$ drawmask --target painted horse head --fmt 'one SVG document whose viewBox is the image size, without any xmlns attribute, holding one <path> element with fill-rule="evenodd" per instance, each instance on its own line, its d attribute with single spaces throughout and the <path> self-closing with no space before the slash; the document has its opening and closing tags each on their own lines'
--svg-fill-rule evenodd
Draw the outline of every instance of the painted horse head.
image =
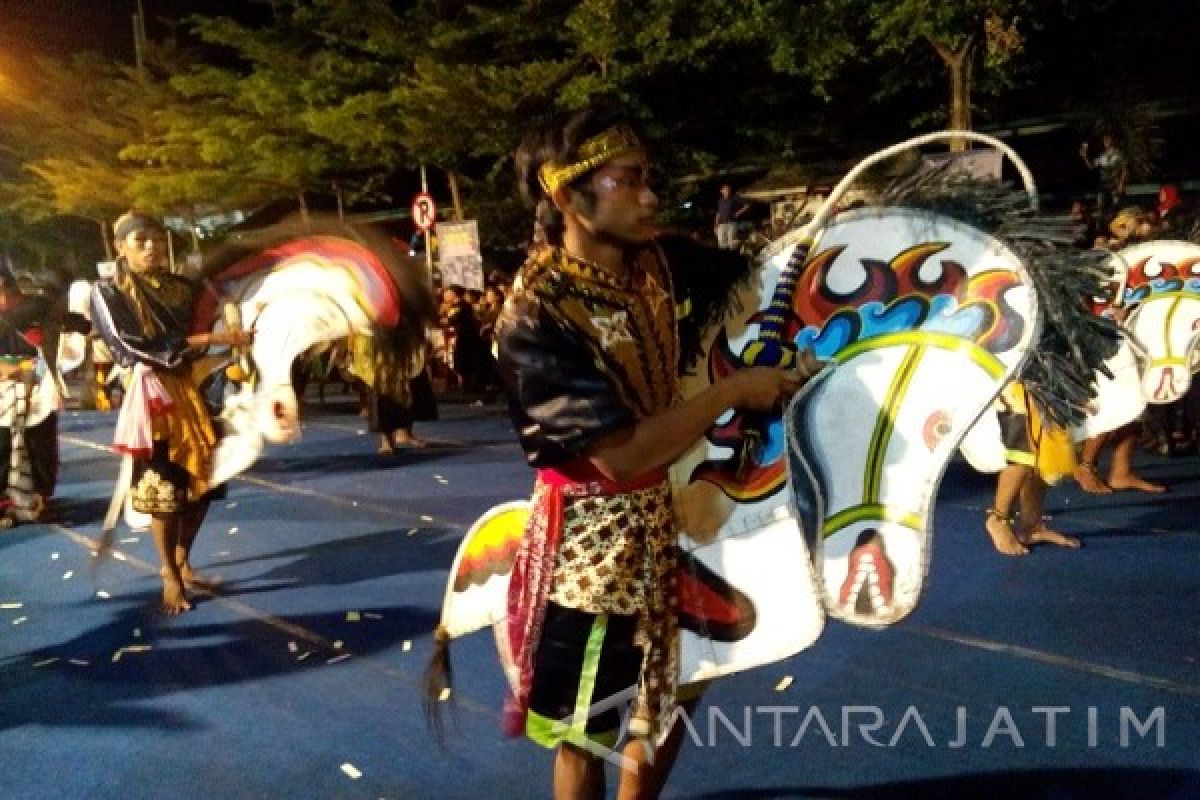
<svg viewBox="0 0 1200 800">
<path fill-rule="evenodd" d="M 1038 333 L 1037 305 L 1020 258 L 995 238 L 952 218 L 922 211 L 890 209 L 844 214 L 822 234 L 802 274 L 796 295 L 797 344 L 836 364 L 804 387 L 787 410 L 788 444 L 793 499 L 821 578 L 826 606 L 831 615 L 862 624 L 885 624 L 901 618 L 915 607 L 928 567 L 933 503 L 945 466 L 966 432 L 1020 368 Z"/>
<path fill-rule="evenodd" d="M 1142 361 L 1141 386 L 1147 402 L 1159 404 L 1170 403 L 1183 397 L 1190 385 L 1200 352 L 1200 245 L 1182 241 L 1151 241 L 1132 246 L 1116 254 L 1127 266 L 1124 296 L 1124 303 L 1133 309 L 1126 321 L 1126 327 L 1133 339 Z"/>
<path fill-rule="evenodd" d="M 194 331 L 223 330 L 236 320 L 256 332 L 250 356 L 252 378 L 226 397 L 224 416 L 233 433 L 218 452 L 215 480 L 228 477 L 252 464 L 264 440 L 275 442 L 294 440 L 299 434 L 297 402 L 291 382 L 291 368 L 296 358 L 315 346 L 330 343 L 351 335 L 388 337 L 392 345 L 406 353 L 419 353 L 424 344 L 425 326 L 432 312 L 432 300 L 424 265 L 407 259 L 379 232 L 326 224 L 324 230 L 311 224 L 305 228 L 289 226 L 272 229 L 240 241 L 209 258 L 203 271 L 207 286 L 197 302 Z"/>
</svg>

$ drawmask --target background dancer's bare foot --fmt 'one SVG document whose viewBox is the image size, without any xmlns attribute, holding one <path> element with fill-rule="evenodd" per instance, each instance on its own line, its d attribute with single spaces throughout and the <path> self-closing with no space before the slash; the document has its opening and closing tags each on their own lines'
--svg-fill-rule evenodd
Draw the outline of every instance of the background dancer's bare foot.
<svg viewBox="0 0 1200 800">
<path fill-rule="evenodd" d="M 164 574 L 163 579 L 163 593 L 160 612 L 168 616 L 174 616 L 192 609 L 192 605 L 187 597 L 181 581 Z"/>
<path fill-rule="evenodd" d="M 1151 493 L 1162 493 L 1168 490 L 1166 486 L 1149 482 L 1136 475 L 1110 476 L 1109 485 L 1115 490 L 1133 490 Z"/>
<path fill-rule="evenodd" d="M 398 431 L 392 434 L 392 444 L 398 448 L 414 448 L 419 449 L 428 447 L 428 443 L 424 440 L 412 434 L 402 431 Z"/>
<path fill-rule="evenodd" d="M 1083 491 L 1093 494 L 1107 494 L 1112 493 L 1113 489 L 1101 479 L 1094 465 L 1086 464 L 1078 464 L 1073 471 L 1073 478 Z"/>
<path fill-rule="evenodd" d="M 181 578 L 183 585 L 187 588 L 209 591 L 215 590 L 221 585 L 217 579 L 209 578 L 197 572 L 188 564 L 182 564 L 179 568 Z"/>
<path fill-rule="evenodd" d="M 1008 518 L 989 508 L 985 521 L 985 527 L 996 550 L 1005 555 L 1024 555 L 1028 553 L 1028 549 L 1016 535 Z"/>
<path fill-rule="evenodd" d="M 1029 544 L 1048 544 L 1076 550 L 1082 546 L 1078 538 L 1066 535 L 1048 528 L 1043 524 L 1039 524 L 1026 532 L 1025 541 Z"/>
</svg>

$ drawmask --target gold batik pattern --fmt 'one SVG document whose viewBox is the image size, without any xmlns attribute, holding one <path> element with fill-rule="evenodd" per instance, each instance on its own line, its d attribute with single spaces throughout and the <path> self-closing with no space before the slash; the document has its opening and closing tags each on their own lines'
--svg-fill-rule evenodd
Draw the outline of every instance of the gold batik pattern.
<svg viewBox="0 0 1200 800">
<path fill-rule="evenodd" d="M 606 613 L 638 616 L 638 643 L 644 650 L 638 701 L 634 714 L 633 733 L 647 733 L 658 728 L 673 710 L 678 666 L 678 629 L 675 607 L 678 550 L 669 485 L 665 482 L 656 486 L 618 494 L 572 497 L 569 490 L 564 492 L 563 525 L 549 599 L 559 605 L 596 614 Z"/>
<path fill-rule="evenodd" d="M 544 298 L 544 308 L 569 329 L 582 336 L 598 366 L 609 377 L 622 403 L 639 418 L 651 416 L 673 406 L 678 398 L 678 344 L 674 303 L 669 271 L 658 248 L 652 244 L 640 252 L 627 276 L 617 276 L 596 265 L 570 257 L 560 248 L 545 248 L 526 266 L 522 281 Z"/>
</svg>

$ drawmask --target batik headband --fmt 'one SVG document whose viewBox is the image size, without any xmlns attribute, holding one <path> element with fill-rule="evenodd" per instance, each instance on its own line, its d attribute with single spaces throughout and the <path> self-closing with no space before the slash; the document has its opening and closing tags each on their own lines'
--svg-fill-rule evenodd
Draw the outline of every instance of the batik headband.
<svg viewBox="0 0 1200 800">
<path fill-rule="evenodd" d="M 159 231 L 166 230 L 160 221 L 142 212 L 128 212 L 118 219 L 114 227 L 114 239 L 119 242 L 124 240 L 128 235 L 136 231 L 147 229 Z"/>
<path fill-rule="evenodd" d="M 555 162 L 547 162 L 541 166 L 538 173 L 540 184 L 547 194 L 551 194 L 560 187 L 570 184 L 587 173 L 623 155 L 642 149 L 642 144 L 632 129 L 625 125 L 618 125 L 584 141 L 578 146 L 578 158 L 575 162 L 563 164 Z"/>
</svg>

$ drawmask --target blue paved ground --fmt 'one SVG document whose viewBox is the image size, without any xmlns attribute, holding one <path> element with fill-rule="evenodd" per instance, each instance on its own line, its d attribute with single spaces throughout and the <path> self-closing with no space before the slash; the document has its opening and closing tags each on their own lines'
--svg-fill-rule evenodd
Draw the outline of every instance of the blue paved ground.
<svg viewBox="0 0 1200 800">
<path fill-rule="evenodd" d="M 502 684 L 488 636 L 471 637 L 455 647 L 457 709 L 448 751 L 432 745 L 420 711 L 419 685 L 448 567 L 463 531 L 490 504 L 526 495 L 530 481 L 505 418 L 479 408 L 449 407 L 444 420 L 419 429 L 452 445 L 380 459 L 359 418 L 331 413 L 310 415 L 302 444 L 272 450 L 213 512 L 197 546 L 197 563 L 226 582 L 223 592 L 179 619 L 157 620 L 148 610 L 157 593 L 150 536 L 121 533 L 126 560 L 108 563 L 93 579 L 86 543 L 96 532 L 118 464 L 96 447 L 109 439 L 112 417 L 73 413 L 63 421 L 62 525 L 27 526 L 0 535 L 0 769 L 3 798 L 451 798 L 548 796 L 550 759 L 531 743 L 502 739 L 495 724 Z M 1200 798 L 1200 635 L 1196 621 L 1200 555 L 1196 508 L 1200 460 L 1151 461 L 1146 473 L 1173 484 L 1171 495 L 1093 498 L 1065 486 L 1050 495 L 1056 525 L 1085 539 L 1083 551 L 1040 550 L 1021 560 L 993 554 L 979 524 L 991 484 L 960 466 L 951 467 L 939 499 L 931 583 L 921 609 L 897 627 L 875 633 L 832 623 L 816 646 L 784 663 L 723 681 L 711 689 L 694 725 L 699 742 L 686 747 L 666 796 L 678 798 L 891 798 L 895 797 Z M 711 708 L 730 718 L 743 737 L 749 708 L 749 746 L 742 746 Z M 1127 725 L 1122 743 L 1122 708 L 1149 732 Z M 775 687 L 785 675 L 795 680 L 781 693 Z"/>
</svg>

